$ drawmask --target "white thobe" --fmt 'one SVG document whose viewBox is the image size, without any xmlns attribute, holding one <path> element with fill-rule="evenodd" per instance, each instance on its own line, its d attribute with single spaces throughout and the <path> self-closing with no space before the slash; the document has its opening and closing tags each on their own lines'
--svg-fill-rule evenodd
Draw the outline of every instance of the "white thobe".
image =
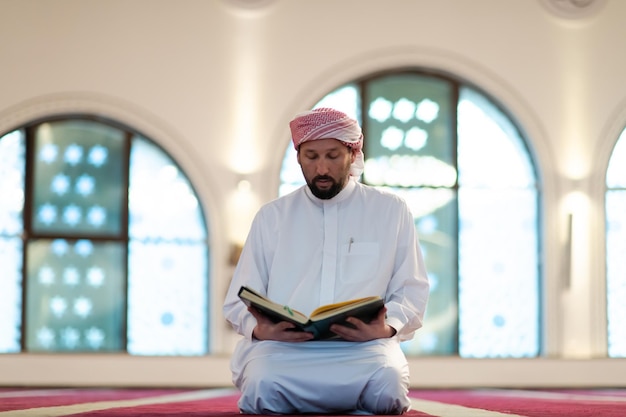
<svg viewBox="0 0 626 417">
<path fill-rule="evenodd" d="M 382 368 L 391 368 L 402 382 L 400 391 L 408 391 L 408 367 L 398 342 L 409 339 L 421 325 L 428 295 L 428 282 L 412 216 L 405 202 L 395 195 L 364 185 L 351 178 L 344 189 L 332 199 L 322 200 L 314 197 L 307 186 L 263 206 L 255 217 L 225 300 L 224 314 L 235 330 L 244 336 L 239 342 L 231 360 L 233 383 L 243 391 L 240 406 L 244 412 L 256 413 L 273 412 L 341 412 L 346 411 L 381 412 L 385 410 L 368 410 L 359 394 L 372 389 L 372 381 Z M 318 306 L 355 298 L 376 295 L 383 297 L 387 311 L 386 322 L 397 331 L 393 338 L 360 343 L 341 341 L 290 343 L 252 340 L 252 334 L 256 321 L 236 295 L 243 284 L 274 300 L 308 315 Z M 266 372 L 268 360 L 271 365 L 265 388 L 251 387 L 247 372 Z M 273 393 L 258 391 L 278 389 L 276 404 L 285 401 L 292 407 L 274 410 L 262 402 Z M 319 399 L 302 397 L 304 392 L 314 392 Z M 337 396 L 346 398 L 333 402 Z"/>
</svg>

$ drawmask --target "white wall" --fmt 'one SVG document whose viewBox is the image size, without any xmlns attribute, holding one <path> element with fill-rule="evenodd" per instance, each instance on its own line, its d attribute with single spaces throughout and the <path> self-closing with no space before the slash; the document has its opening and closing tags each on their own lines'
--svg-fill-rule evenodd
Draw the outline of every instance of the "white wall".
<svg viewBox="0 0 626 417">
<path fill-rule="evenodd" d="M 232 270 L 227 261 L 231 243 L 242 240 L 256 206 L 276 196 L 280 165 L 288 140 L 288 121 L 338 85 L 377 70 L 401 66 L 428 67 L 450 72 L 472 82 L 500 101 L 512 113 L 527 134 L 543 180 L 545 233 L 543 244 L 546 318 L 545 347 L 548 358 L 522 361 L 473 361 L 454 359 L 414 359 L 411 363 L 414 385 L 626 385 L 626 362 L 602 360 L 606 349 L 603 192 L 604 173 L 613 144 L 626 122 L 626 51 L 621 44 L 626 37 L 626 1 L 598 0 L 590 7 L 590 16 L 572 20 L 553 13 L 545 0 L 5 0 L 0 0 L 0 135 L 33 118 L 70 111 L 99 113 L 133 126 L 161 144 L 183 166 L 200 193 L 212 231 L 213 317 L 219 317 L 222 297 Z M 230 382 L 226 360 L 234 338 L 219 321 L 210 335 L 215 356 L 208 358 L 135 358 L 111 356 L 0 355 L 0 384 L 91 385 L 224 385 Z M 575 210 L 571 285 L 567 287 L 562 255 L 567 213 Z M 245 213 L 231 203 L 238 180 L 249 179 L 256 200 Z M 578 193 L 575 207 L 570 207 L 571 193 Z"/>
</svg>

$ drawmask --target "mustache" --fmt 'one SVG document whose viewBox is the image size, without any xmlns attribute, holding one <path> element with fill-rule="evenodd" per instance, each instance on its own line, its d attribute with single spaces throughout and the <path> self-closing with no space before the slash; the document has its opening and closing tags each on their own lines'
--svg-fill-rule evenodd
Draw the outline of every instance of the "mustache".
<svg viewBox="0 0 626 417">
<path fill-rule="evenodd" d="M 320 175 L 313 178 L 313 182 L 315 182 L 321 180 L 330 181 L 334 181 L 334 179 L 332 177 L 324 175 Z"/>
</svg>

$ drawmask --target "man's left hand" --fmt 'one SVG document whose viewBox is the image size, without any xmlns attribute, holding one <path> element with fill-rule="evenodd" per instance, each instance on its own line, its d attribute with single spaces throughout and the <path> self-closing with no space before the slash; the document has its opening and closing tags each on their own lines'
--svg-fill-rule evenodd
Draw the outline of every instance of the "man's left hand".
<svg viewBox="0 0 626 417">
<path fill-rule="evenodd" d="M 354 317 L 347 318 L 346 321 L 355 327 L 355 328 L 337 324 L 333 324 L 329 329 L 345 340 L 349 341 L 360 342 L 368 341 L 376 339 L 393 337 L 397 331 L 394 328 L 385 323 L 386 308 L 384 306 L 378 314 L 376 318 L 368 323 Z"/>
</svg>

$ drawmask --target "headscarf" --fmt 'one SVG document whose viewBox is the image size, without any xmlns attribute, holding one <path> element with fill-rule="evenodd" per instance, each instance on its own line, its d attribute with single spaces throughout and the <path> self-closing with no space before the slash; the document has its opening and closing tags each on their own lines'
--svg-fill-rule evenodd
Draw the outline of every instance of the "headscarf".
<svg viewBox="0 0 626 417">
<path fill-rule="evenodd" d="M 363 137 L 361 129 L 357 121 L 351 118 L 346 114 L 340 111 L 330 108 L 319 108 L 297 114 L 289 124 L 295 149 L 298 150 L 302 143 L 313 140 L 326 139 L 334 139 L 338 140 L 354 151 L 356 155 L 355 159 L 350 168 L 350 175 L 357 178 L 362 174 L 364 166 L 364 156 L 362 151 L 363 143 Z"/>
</svg>

